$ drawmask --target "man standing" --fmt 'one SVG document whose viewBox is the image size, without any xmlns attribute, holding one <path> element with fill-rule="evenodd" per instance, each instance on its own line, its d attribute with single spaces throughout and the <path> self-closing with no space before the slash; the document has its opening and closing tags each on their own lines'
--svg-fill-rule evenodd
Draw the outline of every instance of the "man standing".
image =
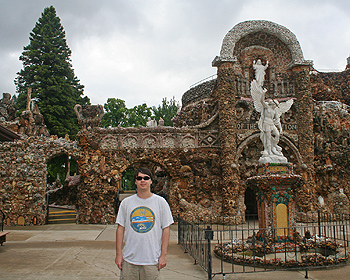
<svg viewBox="0 0 350 280">
<path fill-rule="evenodd" d="M 140 168 L 135 171 L 134 176 L 137 193 L 123 200 L 120 206 L 116 222 L 118 225 L 116 236 L 116 257 L 115 261 L 119 269 L 121 269 L 121 280 L 160 279 L 160 270 L 167 265 L 167 251 L 169 243 L 170 234 L 170 230 L 169 226 L 174 222 L 172 216 L 169 205 L 164 198 L 152 193 L 150 189 L 153 177 L 152 172 L 146 168 Z M 124 248 L 122 248 L 124 238 L 125 242 Z"/>
</svg>

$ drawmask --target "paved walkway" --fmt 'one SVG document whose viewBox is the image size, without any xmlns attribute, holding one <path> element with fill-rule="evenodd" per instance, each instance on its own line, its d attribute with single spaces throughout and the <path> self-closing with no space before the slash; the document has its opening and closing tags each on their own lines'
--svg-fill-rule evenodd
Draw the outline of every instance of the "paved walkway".
<svg viewBox="0 0 350 280">
<path fill-rule="evenodd" d="M 115 235 L 116 227 L 112 225 L 82 225 L 69 224 L 65 225 L 52 225 L 21 227 L 5 227 L 5 230 L 10 232 L 4 245 L 0 247 L 0 279 L 24 279 L 28 280 L 49 279 L 61 280 L 80 279 L 119 279 L 119 270 L 114 263 L 115 255 Z M 163 280 L 185 280 L 208 279 L 207 274 L 199 265 L 195 265 L 193 260 L 177 243 L 177 226 L 173 225 L 171 229 L 171 235 L 168 256 L 168 265 L 161 272 Z M 284 280 L 305 279 L 305 271 L 277 271 L 275 272 L 251 273 L 244 274 L 226 275 L 225 279 L 275 279 Z M 336 279 L 350 279 L 350 266 L 333 269 L 309 271 L 309 279 Z M 223 275 L 217 275 L 213 279 L 223 279 Z"/>
</svg>

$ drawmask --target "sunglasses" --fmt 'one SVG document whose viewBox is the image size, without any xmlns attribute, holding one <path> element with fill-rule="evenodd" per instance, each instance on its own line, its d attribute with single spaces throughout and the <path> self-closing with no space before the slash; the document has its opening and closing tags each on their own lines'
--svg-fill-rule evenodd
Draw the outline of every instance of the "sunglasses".
<svg viewBox="0 0 350 280">
<path fill-rule="evenodd" d="M 143 176 L 145 177 L 139 176 L 137 176 L 136 179 L 137 181 L 141 181 L 142 179 L 146 181 L 150 180 L 151 178 L 148 176 Z"/>
</svg>

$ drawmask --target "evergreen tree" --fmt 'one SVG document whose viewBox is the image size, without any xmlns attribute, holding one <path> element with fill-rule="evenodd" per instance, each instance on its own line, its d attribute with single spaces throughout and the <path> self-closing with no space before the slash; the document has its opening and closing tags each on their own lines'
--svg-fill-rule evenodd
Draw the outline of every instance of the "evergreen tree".
<svg viewBox="0 0 350 280">
<path fill-rule="evenodd" d="M 32 87 L 32 96 L 38 105 L 50 133 L 60 136 L 67 134 L 74 138 L 79 128 L 76 116 L 74 112 L 74 105 L 79 104 L 83 105 L 91 103 L 88 97 L 82 97 L 84 87 L 74 74 L 71 63 L 71 51 L 68 46 L 65 37 L 65 32 L 59 18 L 56 14 L 56 9 L 53 6 L 45 8 L 41 16 L 30 34 L 30 41 L 29 45 L 25 47 L 19 59 L 23 62 L 23 69 L 19 72 L 15 82 L 17 89 L 18 97 L 16 106 L 18 110 L 22 110 L 26 108 L 27 88 Z"/>
</svg>

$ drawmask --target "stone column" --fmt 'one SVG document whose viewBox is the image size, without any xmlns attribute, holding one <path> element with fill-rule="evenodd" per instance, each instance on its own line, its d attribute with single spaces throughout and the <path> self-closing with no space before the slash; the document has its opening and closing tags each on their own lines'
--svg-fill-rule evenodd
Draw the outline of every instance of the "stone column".
<svg viewBox="0 0 350 280">
<path fill-rule="evenodd" d="M 313 102 L 311 92 L 310 78 L 309 74 L 311 65 L 306 63 L 301 65 L 299 64 L 292 65 L 291 70 L 295 88 L 295 94 L 296 98 L 295 103 L 297 107 L 297 115 L 296 115 L 298 127 L 297 132 L 298 134 L 299 150 L 303 163 L 301 167 L 301 175 L 302 175 L 305 183 L 300 190 L 296 192 L 296 200 L 299 211 L 303 212 L 314 211 L 316 204 L 315 184 L 314 153 L 314 144 L 313 121 Z"/>
<path fill-rule="evenodd" d="M 222 215 L 235 216 L 238 214 L 239 206 L 239 199 L 241 191 L 237 171 L 237 167 L 235 163 L 235 157 L 237 148 L 236 135 L 236 121 L 234 109 L 235 108 L 237 92 L 235 78 L 236 67 L 233 62 L 223 62 L 214 65 L 218 67 L 217 78 L 217 86 L 214 92 L 215 97 L 218 101 L 219 119 L 220 134 L 221 156 L 220 160 L 222 169 L 222 178 L 221 185 L 222 189 L 223 207 Z"/>
</svg>

